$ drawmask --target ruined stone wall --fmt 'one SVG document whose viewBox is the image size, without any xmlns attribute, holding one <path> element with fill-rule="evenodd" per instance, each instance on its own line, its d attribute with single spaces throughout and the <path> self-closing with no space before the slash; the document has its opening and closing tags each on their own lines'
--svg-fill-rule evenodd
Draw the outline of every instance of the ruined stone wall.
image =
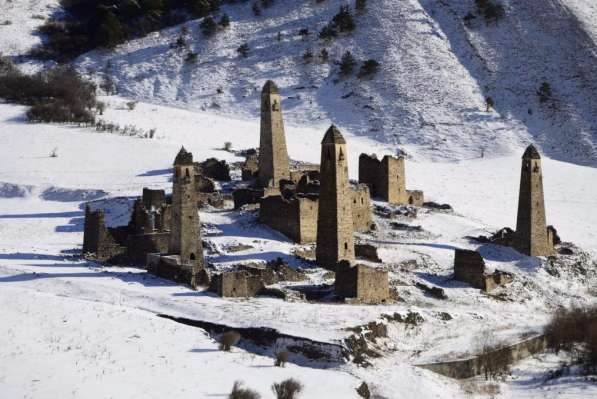
<svg viewBox="0 0 597 399">
<path fill-rule="evenodd" d="M 303 244 L 315 242 L 317 233 L 317 220 L 318 202 L 316 198 L 302 197 L 295 197 L 287 200 L 280 196 L 270 196 L 261 199 L 260 206 L 260 222 L 279 231 L 294 241 Z"/>
<path fill-rule="evenodd" d="M 370 194 L 368 186 L 363 184 L 360 184 L 356 186 L 352 186 L 350 190 L 352 202 L 352 218 L 354 230 L 359 232 L 370 231 L 372 223 L 372 210 Z"/>
<path fill-rule="evenodd" d="M 151 253 L 160 253 L 165 254 L 168 250 L 170 236 L 169 232 L 162 232 L 160 233 L 156 232 L 156 233 L 128 235 L 127 240 L 127 256 L 131 262 L 137 265 L 146 265 L 147 255 Z"/>
<path fill-rule="evenodd" d="M 457 379 L 461 379 L 470 378 L 484 373 L 485 367 L 488 357 L 493 357 L 508 358 L 513 363 L 547 350 L 547 340 L 545 336 L 537 336 L 510 346 L 498 349 L 490 353 L 466 359 L 452 361 L 440 362 L 430 364 L 418 365 L 418 366 L 432 371 L 442 375 Z"/>
<path fill-rule="evenodd" d="M 287 200 L 280 195 L 277 196 L 269 196 L 261 199 L 260 204 L 259 218 L 260 222 L 280 232 L 296 242 L 301 243 L 299 207 L 300 203 L 297 199 Z"/>
<path fill-rule="evenodd" d="M 336 271 L 335 289 L 336 295 L 345 298 L 354 298 L 365 303 L 380 303 L 386 301 L 389 297 L 389 285 L 388 272 L 384 270 L 362 265 L 349 266 L 347 263 L 343 262 Z"/>
<path fill-rule="evenodd" d="M 515 240 L 515 245 L 518 250 L 523 253 L 532 256 L 547 256 L 554 253 L 553 242 L 553 238 L 549 240 L 547 229 L 544 200 L 542 177 L 541 160 L 539 154 L 532 144 L 527 149 L 523 155 L 521 173 L 517 221 Z"/>
<path fill-rule="evenodd" d="M 180 256 L 176 255 L 168 256 L 163 256 L 159 254 L 148 254 L 146 263 L 148 272 L 158 277 L 179 283 L 186 284 L 194 288 L 205 281 L 202 275 L 203 269 L 199 270 L 191 264 L 181 264 Z"/>
<path fill-rule="evenodd" d="M 476 288 L 482 289 L 486 289 L 485 272 L 485 262 L 479 253 L 475 251 L 460 249 L 455 249 L 454 270 L 454 279 L 465 282 Z"/>
<path fill-rule="evenodd" d="M 83 243 L 83 255 L 100 261 L 109 262 L 117 262 L 123 259 L 126 254 L 126 248 L 118 243 L 105 224 L 104 214 L 103 210 L 91 211 L 87 205 L 85 212 L 84 232 Z"/>
<path fill-rule="evenodd" d="M 166 203 L 166 196 L 164 190 L 157 189 L 150 189 L 144 187 L 142 195 L 142 202 L 146 209 L 150 210 L 153 206 L 155 209 L 159 209 L 162 205 Z"/>
<path fill-rule="evenodd" d="M 365 184 L 370 188 L 371 196 L 380 198 L 385 201 L 396 204 L 406 204 L 408 199 L 406 189 L 404 158 L 400 157 L 384 156 L 383 160 L 378 160 L 376 155 L 361 154 L 359 158 L 359 182 Z"/>
<path fill-rule="evenodd" d="M 258 276 L 252 276 L 245 271 L 232 271 L 219 274 L 213 276 L 210 287 L 211 291 L 222 297 L 252 297 L 257 295 L 264 287 L 263 283 Z"/>
</svg>

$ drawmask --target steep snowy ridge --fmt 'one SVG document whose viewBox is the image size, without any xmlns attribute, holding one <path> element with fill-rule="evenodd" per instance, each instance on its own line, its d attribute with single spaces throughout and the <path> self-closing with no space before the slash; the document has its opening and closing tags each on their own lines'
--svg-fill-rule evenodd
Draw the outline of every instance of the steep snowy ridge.
<svg viewBox="0 0 597 399">
<path fill-rule="evenodd" d="M 310 1 L 276 2 L 259 17 L 253 16 L 250 3 L 224 6 L 223 10 L 231 16 L 231 27 L 209 39 L 202 37 L 197 21 L 187 22 L 189 50 L 169 48 L 182 31 L 179 26 L 122 45 L 114 52 L 97 51 L 80 57 L 77 63 L 88 75 L 110 74 L 117 84 L 120 94 L 155 102 L 210 111 L 242 118 L 255 118 L 259 110 L 259 90 L 266 79 L 274 79 L 283 89 L 285 115 L 288 122 L 297 125 L 321 126 L 334 122 L 346 130 L 404 148 L 410 153 L 434 159 L 459 159 L 477 157 L 482 149 L 494 156 L 508 154 L 531 141 L 537 142 L 549 157 L 593 166 L 597 162 L 596 129 L 597 104 L 593 94 L 596 87 L 594 31 L 589 23 L 592 9 L 576 0 L 568 0 L 575 8 L 568 8 L 563 0 L 537 1 L 504 1 L 508 14 L 498 25 L 488 25 L 478 16 L 469 28 L 464 26 L 463 17 L 475 8 L 473 1 L 383 0 L 369 3 L 365 12 L 355 14 L 357 31 L 327 43 L 317 38 L 317 34 L 344 2 L 340 0 L 331 0 L 320 4 Z M 372 79 L 339 78 L 336 62 L 347 49 L 360 61 L 371 58 L 381 62 L 380 72 Z M 541 104 L 536 93 L 543 82 L 549 83 L 554 93 L 554 103 Z M 251 49 L 247 59 L 239 57 L 235 49 L 246 41 Z M 485 99 L 490 95 L 495 103 L 495 111 L 485 112 Z M 183 61 L 189 51 L 198 53 L 196 64 Z M 324 48 L 330 53 L 330 62 L 322 62 L 317 55 Z M 304 40 L 298 33 L 301 28 L 308 28 L 311 34 Z M 315 56 L 307 63 L 302 56 L 309 49 Z"/>
</svg>

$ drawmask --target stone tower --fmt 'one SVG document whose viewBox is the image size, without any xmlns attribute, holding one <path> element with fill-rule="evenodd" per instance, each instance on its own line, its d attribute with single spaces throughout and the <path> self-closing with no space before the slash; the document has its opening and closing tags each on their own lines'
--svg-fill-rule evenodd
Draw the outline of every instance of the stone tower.
<svg viewBox="0 0 597 399">
<path fill-rule="evenodd" d="M 517 220 L 515 240 L 515 247 L 521 252 L 530 256 L 547 256 L 553 253 L 553 243 L 549 242 L 546 221 L 542 178 L 541 161 L 540 155 L 533 145 L 529 145 L 523 155 L 522 160 L 521 176 Z"/>
<path fill-rule="evenodd" d="M 278 88 L 273 81 L 269 80 L 264 85 L 261 96 L 261 117 L 260 140 L 259 165 L 258 179 L 261 186 L 266 187 L 278 187 L 280 179 L 290 179 L 289 165 L 289 161 L 286 144 L 281 105 L 281 97 Z"/>
<path fill-rule="evenodd" d="M 195 268 L 199 269 L 203 267 L 203 257 L 202 244 L 200 236 L 200 224 L 197 203 L 195 185 L 195 171 L 192 154 L 186 151 L 183 146 L 175 159 L 174 164 L 173 188 L 172 197 L 170 238 L 168 250 L 169 255 L 180 255 L 180 264 L 185 265 L 191 265 Z"/>
<path fill-rule="evenodd" d="M 326 133 L 322 141 L 321 154 L 320 183 L 320 191 L 317 224 L 317 234 L 316 261 L 319 266 L 334 270 L 338 262 L 342 260 L 351 261 L 355 258 L 354 246 L 351 195 L 348 174 L 346 142 L 338 129 L 333 124 Z"/>
<path fill-rule="evenodd" d="M 403 157 L 394 157 L 386 154 L 380 162 L 375 154 L 370 156 L 366 154 L 361 154 L 359 158 L 359 182 L 369 185 L 372 196 L 377 197 L 394 204 L 406 204 L 408 201 L 408 193 L 406 189 L 405 170 L 405 162 Z"/>
</svg>

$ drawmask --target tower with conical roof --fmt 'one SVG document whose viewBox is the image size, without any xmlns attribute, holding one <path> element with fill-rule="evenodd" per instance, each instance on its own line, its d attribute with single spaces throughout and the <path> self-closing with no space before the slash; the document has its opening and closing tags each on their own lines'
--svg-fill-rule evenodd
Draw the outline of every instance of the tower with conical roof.
<svg viewBox="0 0 597 399">
<path fill-rule="evenodd" d="M 290 177 L 288 156 L 282 115 L 281 98 L 278 88 L 273 81 L 269 80 L 264 85 L 261 96 L 261 116 L 260 139 L 259 164 L 258 178 L 259 184 L 263 187 L 278 187 L 280 179 L 289 179 Z"/>
<path fill-rule="evenodd" d="M 202 244 L 200 234 L 200 224 L 197 203 L 195 185 L 195 171 L 192 154 L 193 153 L 187 152 L 183 146 L 175 159 L 174 164 L 174 168 L 171 215 L 171 223 L 169 247 L 168 251 L 169 255 L 180 255 L 180 264 L 187 265 L 192 265 L 194 269 L 200 270 L 203 266 L 203 257 Z"/>
<path fill-rule="evenodd" d="M 319 266 L 335 270 L 338 262 L 342 260 L 351 261 L 355 259 L 351 198 L 348 173 L 346 142 L 338 129 L 333 124 L 324 135 L 321 145 L 320 190 L 318 210 L 316 260 Z"/>
<path fill-rule="evenodd" d="M 553 253 L 553 244 L 549 239 L 546 223 L 541 163 L 541 158 L 537 150 L 533 145 L 529 145 L 523 155 L 522 162 L 518 209 L 515 239 L 514 245 L 521 252 L 530 256 L 547 256 Z"/>
</svg>

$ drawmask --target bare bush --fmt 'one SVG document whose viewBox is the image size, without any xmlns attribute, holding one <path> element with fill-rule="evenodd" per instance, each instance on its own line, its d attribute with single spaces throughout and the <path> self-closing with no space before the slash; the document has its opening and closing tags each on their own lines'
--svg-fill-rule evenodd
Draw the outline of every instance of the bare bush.
<svg viewBox="0 0 597 399">
<path fill-rule="evenodd" d="M 303 385 L 298 381 L 294 379 L 290 378 L 279 383 L 272 384 L 272 390 L 275 395 L 277 399 L 294 399 L 298 398 L 298 394 L 302 391 Z"/>
<path fill-rule="evenodd" d="M 228 399 L 260 399 L 260 395 L 256 392 L 247 388 L 242 388 L 242 382 L 238 381 L 235 381 L 231 392 L 228 397 Z"/>
<path fill-rule="evenodd" d="M 289 356 L 289 352 L 287 351 L 281 351 L 277 353 L 276 352 L 275 366 L 278 367 L 284 367 L 287 362 L 288 362 Z"/>
<path fill-rule="evenodd" d="M 239 341 L 241 337 L 240 333 L 239 333 L 235 331 L 227 331 L 221 335 L 219 343 L 220 343 L 219 348 L 223 351 L 230 351 L 231 347 L 237 344 Z"/>
<path fill-rule="evenodd" d="M 138 102 L 136 101 L 130 101 L 126 103 L 127 108 L 131 111 L 135 109 L 137 105 Z"/>
<path fill-rule="evenodd" d="M 93 109 L 97 107 L 96 92 L 96 86 L 82 79 L 72 67 L 62 66 L 43 71 L 33 75 L 27 75 L 20 72 L 6 59 L 0 59 L 0 97 L 9 102 L 32 106 L 27 115 L 28 119 L 33 122 L 62 122 L 91 123 L 95 120 Z"/>
<path fill-rule="evenodd" d="M 485 332 L 480 338 L 480 352 L 478 356 L 483 370 L 484 375 L 486 380 L 495 380 L 503 378 L 510 373 L 510 366 L 513 362 L 511 352 L 508 348 L 501 347 L 496 343 L 496 339 L 493 333 L 489 332 Z"/>
<path fill-rule="evenodd" d="M 585 308 L 561 309 L 554 314 L 550 322 L 545 329 L 545 333 L 548 343 L 548 347 L 556 352 L 563 350 L 571 353 L 581 362 L 585 364 L 587 371 L 593 373 L 597 368 L 597 307 Z"/>
</svg>

